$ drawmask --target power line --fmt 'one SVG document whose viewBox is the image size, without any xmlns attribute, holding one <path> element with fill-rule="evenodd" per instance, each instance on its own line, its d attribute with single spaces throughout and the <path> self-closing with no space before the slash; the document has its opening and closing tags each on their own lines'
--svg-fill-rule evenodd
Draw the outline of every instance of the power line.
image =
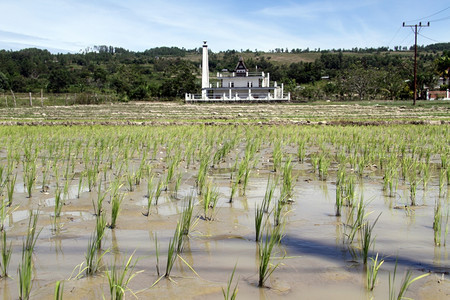
<svg viewBox="0 0 450 300">
<path fill-rule="evenodd" d="M 446 16 L 448 17 L 444 17 L 439 19 L 432 20 L 429 22 L 437 22 L 446 20 L 450 19 L 450 16 Z"/>
<path fill-rule="evenodd" d="M 417 104 L 416 103 L 417 95 L 417 42 L 418 28 L 419 30 L 423 27 L 428 27 L 430 26 L 430 22 L 429 22 L 425 25 L 422 24 L 422 22 L 419 22 L 419 24 L 410 25 L 406 25 L 406 22 L 403 22 L 403 27 L 407 27 L 414 28 L 415 38 L 414 57 L 414 98 L 413 105 Z"/>
<path fill-rule="evenodd" d="M 421 18 L 413 20 L 407 21 L 405 22 L 410 23 L 420 21 L 424 19 L 427 19 L 433 16 L 440 14 L 440 13 L 445 11 L 449 9 L 450 9 L 450 5 L 449 7 L 447 7 L 443 9 L 428 16 Z"/>
<path fill-rule="evenodd" d="M 440 41 L 436 41 L 438 40 L 433 39 L 422 34 L 418 33 L 419 36 L 420 34 L 420 36 L 432 41 L 438 43 L 443 43 Z"/>
</svg>

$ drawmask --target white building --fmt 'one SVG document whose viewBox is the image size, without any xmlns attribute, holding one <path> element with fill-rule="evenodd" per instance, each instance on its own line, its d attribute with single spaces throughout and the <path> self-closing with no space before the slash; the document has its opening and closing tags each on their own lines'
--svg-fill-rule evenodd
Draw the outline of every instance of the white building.
<svg viewBox="0 0 450 300">
<path fill-rule="evenodd" d="M 275 81 L 271 87 L 270 77 L 269 73 L 260 72 L 250 73 L 246 67 L 242 57 L 240 59 L 234 71 L 230 72 L 217 73 L 216 82 L 214 87 L 209 81 L 208 48 L 205 40 L 203 45 L 202 68 L 202 91 L 201 95 L 189 94 L 185 95 L 185 102 L 218 101 L 240 101 L 244 102 L 253 101 L 290 101 L 290 93 L 284 93 L 283 83 L 279 87 Z"/>
</svg>

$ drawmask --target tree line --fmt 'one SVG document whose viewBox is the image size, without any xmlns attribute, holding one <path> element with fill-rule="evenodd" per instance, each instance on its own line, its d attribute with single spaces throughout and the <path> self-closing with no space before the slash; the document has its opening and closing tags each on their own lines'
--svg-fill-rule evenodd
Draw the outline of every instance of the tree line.
<svg viewBox="0 0 450 300">
<path fill-rule="evenodd" d="M 159 47 L 137 52 L 110 46 L 96 46 L 79 53 L 53 54 L 46 50 L 32 48 L 15 51 L 0 50 L 0 92 L 43 93 L 91 93 L 107 95 L 111 98 L 119 101 L 165 99 L 182 99 L 185 93 L 199 93 L 201 82 L 201 48 L 189 49 L 174 47 Z M 412 57 L 410 52 L 382 51 L 387 49 L 378 49 L 373 53 L 334 51 L 321 51 L 313 61 L 294 60 L 289 63 L 282 63 L 274 59 L 276 53 L 247 50 L 245 62 L 250 71 L 261 71 L 270 72 L 272 80 L 284 83 L 286 90 L 291 92 L 294 100 L 338 99 L 410 99 L 412 95 Z M 425 87 L 435 87 L 437 78 L 444 77 L 447 81 L 441 88 L 448 89 L 450 43 L 431 45 L 429 49 L 424 48 L 419 51 L 418 81 L 419 95 L 424 95 Z M 233 70 L 243 52 L 229 50 L 216 53 L 210 52 L 209 59 L 210 72 L 216 72 L 224 69 Z M 288 55 L 297 55 L 295 50 Z"/>
</svg>

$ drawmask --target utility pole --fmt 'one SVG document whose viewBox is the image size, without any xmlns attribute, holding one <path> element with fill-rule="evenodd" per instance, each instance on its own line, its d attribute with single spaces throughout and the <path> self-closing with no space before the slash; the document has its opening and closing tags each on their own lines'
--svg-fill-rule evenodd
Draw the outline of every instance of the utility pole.
<svg viewBox="0 0 450 300">
<path fill-rule="evenodd" d="M 426 26 L 421 23 L 423 22 L 419 22 L 419 24 L 411 25 L 406 25 L 405 21 L 404 23 L 403 21 L 403 27 L 413 27 L 414 29 L 415 37 L 414 56 L 414 96 L 413 105 L 417 104 L 416 103 L 417 97 L 417 42 L 418 28 L 424 27 L 428 27 L 430 26 L 430 22 L 427 22 Z"/>
</svg>

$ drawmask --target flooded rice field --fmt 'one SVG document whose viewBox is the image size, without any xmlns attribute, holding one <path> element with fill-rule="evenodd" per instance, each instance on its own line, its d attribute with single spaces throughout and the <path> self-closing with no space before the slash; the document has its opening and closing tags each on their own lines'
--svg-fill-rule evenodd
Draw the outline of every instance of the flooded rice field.
<svg viewBox="0 0 450 300">
<path fill-rule="evenodd" d="M 417 299 L 448 299 L 450 295 L 450 265 L 448 245 L 450 154 L 450 127 L 445 125 L 337 126 L 214 126 L 192 125 L 143 127 L 105 126 L 0 127 L 0 138 L 1 260 L 0 296 L 4 299 L 52 299 L 58 282 L 64 299 L 149 298 L 222 299 L 228 288 L 231 295 L 236 285 L 237 299 L 396 299 L 405 287 L 405 297 Z"/>
</svg>

